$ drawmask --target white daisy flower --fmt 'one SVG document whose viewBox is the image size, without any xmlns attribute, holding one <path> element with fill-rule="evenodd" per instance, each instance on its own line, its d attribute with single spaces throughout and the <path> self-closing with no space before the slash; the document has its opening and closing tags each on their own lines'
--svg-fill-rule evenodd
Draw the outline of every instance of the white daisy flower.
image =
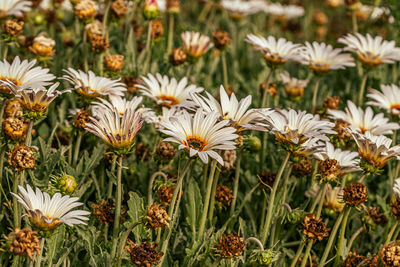
<svg viewBox="0 0 400 267">
<path fill-rule="evenodd" d="M 32 88 L 24 86 L 16 86 L 12 83 L 3 82 L 3 84 L 7 84 L 12 94 L 14 94 L 25 110 L 35 112 L 42 112 L 46 111 L 53 100 L 60 95 L 67 92 L 71 92 L 70 89 L 59 91 L 56 90 L 59 85 L 58 81 L 47 89 L 45 87 L 37 88 Z"/>
<path fill-rule="evenodd" d="M 157 0 L 158 10 L 163 13 L 165 13 L 167 10 L 167 0 Z"/>
<path fill-rule="evenodd" d="M 206 92 L 208 98 L 205 97 L 198 94 L 192 94 L 192 98 L 194 102 L 206 112 L 209 113 L 217 111 L 222 118 L 229 121 L 231 126 L 237 129 L 238 133 L 246 128 L 251 128 L 253 123 L 260 118 L 259 110 L 249 109 L 252 100 L 252 96 L 250 95 L 245 98 L 238 101 L 234 93 L 229 97 L 225 90 L 221 84 L 220 89 L 220 102 L 217 100 L 210 94 Z M 270 113 L 274 112 L 267 109 L 263 113 L 268 112 Z"/>
<path fill-rule="evenodd" d="M 79 94 L 85 97 L 94 98 L 102 96 L 112 96 L 110 95 L 118 96 L 122 96 L 125 94 L 123 92 L 127 90 L 124 84 L 120 82 L 119 83 L 120 79 L 116 80 L 112 80 L 108 78 L 97 76 L 91 71 L 87 73 L 80 70 L 77 71 L 71 68 L 67 68 L 69 69 L 63 71 L 67 73 L 62 78 L 68 81 L 76 90 Z"/>
<path fill-rule="evenodd" d="M 119 150 L 119 152 L 124 153 L 128 152 L 134 142 L 137 133 L 142 126 L 141 114 L 130 108 L 123 112 L 122 117 L 116 108 L 105 107 L 104 109 L 98 109 L 96 112 L 95 117 L 90 117 L 90 122 L 86 124 L 85 129 L 103 140 L 106 144 L 112 148 Z"/>
<path fill-rule="evenodd" d="M 114 108 L 118 111 L 121 116 L 123 116 L 126 111 L 130 109 L 136 111 L 138 108 L 143 99 L 143 97 L 138 97 L 136 96 L 129 100 L 120 96 L 111 96 L 109 97 L 110 101 L 108 101 L 102 98 L 97 99 L 101 102 L 97 102 L 93 103 L 93 112 L 96 113 L 98 109 L 99 110 L 106 108 L 110 109 L 114 109 Z"/>
<path fill-rule="evenodd" d="M 290 97 L 295 98 L 301 97 L 304 93 L 304 88 L 308 86 L 309 81 L 307 80 L 301 80 L 290 76 L 290 74 L 286 71 L 279 73 L 279 80 L 283 83 L 286 94 Z"/>
<path fill-rule="evenodd" d="M 158 73 L 154 76 L 148 73 L 147 77 L 143 76 L 142 79 L 145 83 L 136 85 L 136 87 L 140 88 L 143 95 L 147 96 L 154 100 L 157 105 L 168 107 L 177 106 L 188 107 L 192 106 L 192 103 L 190 95 L 192 93 L 198 93 L 204 90 L 202 87 L 198 87 L 195 85 L 188 85 L 188 79 L 185 77 L 178 82 L 175 78 L 170 78 L 166 75 L 162 76 L 162 75 Z"/>
<path fill-rule="evenodd" d="M 368 171 L 375 171 L 383 168 L 390 159 L 395 158 L 400 161 L 400 146 L 391 147 L 392 140 L 383 135 L 377 136 L 373 135 L 368 131 L 362 134 L 355 130 L 349 128 L 349 132 L 350 132 L 358 147 L 358 152 L 362 160 L 360 166 L 364 169 Z"/>
<path fill-rule="evenodd" d="M 310 114 L 305 111 L 296 111 L 291 109 L 287 110 L 277 110 L 271 114 L 264 116 L 264 122 L 259 125 L 264 127 L 274 135 L 277 141 L 284 145 L 288 145 L 287 149 L 292 149 L 297 150 L 299 146 L 305 143 L 311 139 L 316 139 L 326 141 L 330 141 L 326 134 L 335 134 L 336 132 L 332 130 L 335 124 L 325 120 L 321 120 L 319 115 Z"/>
<path fill-rule="evenodd" d="M 384 117 L 384 114 L 382 113 L 375 115 L 371 107 L 367 107 L 365 111 L 360 107 L 357 107 L 352 101 L 348 100 L 347 103 L 348 106 L 346 107 L 345 111 L 335 110 L 328 110 L 328 114 L 329 114 L 336 120 L 341 120 L 346 122 L 350 124 L 350 127 L 356 128 L 359 132 L 363 133 L 367 131 L 374 135 L 383 135 L 392 134 L 394 129 L 395 130 L 400 128 L 399 124 L 393 122 L 389 122 L 389 119 Z"/>
<path fill-rule="evenodd" d="M 49 69 L 40 67 L 39 66 L 35 67 L 33 66 L 36 64 L 36 60 L 29 61 L 24 59 L 21 63 L 21 60 L 17 55 L 11 64 L 5 59 L 2 61 L 0 61 L 0 82 L 5 81 L 13 83 L 15 86 L 36 87 L 42 87 L 50 84 L 52 80 L 56 78 L 53 74 L 49 73 Z M 9 87 L 0 83 L 0 92 L 3 93 L 10 94 Z"/>
<path fill-rule="evenodd" d="M 253 1 L 231 0 L 222 0 L 221 3 L 222 7 L 229 13 L 229 15 L 235 19 L 240 19 L 245 16 L 257 13 L 263 11 L 267 5 L 264 1 L 253 0 Z"/>
<path fill-rule="evenodd" d="M 398 198 L 400 195 L 400 178 L 397 178 L 394 183 L 393 190 L 395 195 L 396 194 Z"/>
<path fill-rule="evenodd" d="M 195 59 L 196 59 L 204 55 L 209 49 L 213 47 L 213 43 L 211 42 L 209 37 L 201 34 L 202 33 L 190 31 L 186 31 L 181 34 L 181 38 L 183 42 L 184 52 L 185 50 L 186 54 Z"/>
<path fill-rule="evenodd" d="M 351 55 L 346 53 L 342 53 L 343 49 L 339 48 L 334 48 L 330 45 L 323 43 L 314 42 L 312 43 L 306 42 L 303 48 L 304 51 L 301 54 L 301 58 L 300 62 L 304 65 L 308 65 L 310 69 L 317 73 L 323 74 L 331 71 L 329 70 L 344 69 L 347 67 L 354 67 L 355 65 L 354 60 Z"/>
<path fill-rule="evenodd" d="M 349 34 L 343 37 L 338 39 L 338 42 L 346 45 L 345 50 L 353 52 L 357 54 L 359 60 L 365 65 L 371 67 L 377 66 L 383 63 L 391 64 L 396 62 L 400 60 L 400 48 L 396 46 L 395 41 L 386 41 L 380 36 L 373 37 L 368 33 L 365 37 L 359 33 L 355 33 L 355 35 Z"/>
<path fill-rule="evenodd" d="M 22 17 L 24 12 L 29 12 L 31 9 L 32 3 L 31 1 L 23 0 L 1 0 L 0 3 L 0 18 L 3 18 L 7 16 L 11 16 Z"/>
<path fill-rule="evenodd" d="M 304 8 L 300 6 L 294 5 L 283 5 L 279 3 L 270 3 L 272 4 L 268 4 L 264 9 L 264 13 L 265 12 L 270 15 L 281 19 L 286 19 L 288 20 L 293 19 L 304 16 Z"/>
<path fill-rule="evenodd" d="M 381 85 L 381 92 L 377 90 L 373 89 L 369 89 L 369 94 L 367 95 L 372 101 L 367 102 L 367 104 L 379 107 L 380 108 L 384 109 L 389 113 L 395 116 L 399 116 L 400 114 L 400 88 L 396 85 L 393 84 L 389 85 Z"/>
<path fill-rule="evenodd" d="M 326 168 L 329 174 L 327 178 L 331 180 L 335 179 L 347 173 L 353 172 L 360 171 L 359 165 L 358 152 L 344 151 L 340 149 L 336 149 L 330 142 L 326 142 L 325 147 L 317 152 L 313 155 L 316 159 L 320 161 L 320 166 L 324 164 L 328 160 L 330 168 Z M 319 169 L 324 169 L 323 167 Z"/>
<path fill-rule="evenodd" d="M 51 198 L 48 193 L 44 192 L 37 188 L 35 192 L 32 189 L 28 184 L 25 190 L 22 186 L 18 186 L 20 194 L 18 195 L 11 192 L 24 207 L 27 213 L 26 215 L 33 227 L 42 230 L 53 230 L 63 223 L 70 226 L 81 224 L 86 225 L 87 217 L 90 213 L 90 212 L 82 210 L 71 210 L 84 204 L 76 201 L 80 198 L 76 197 L 71 197 L 67 195 L 63 196 L 59 193 L 55 193 Z"/>
<path fill-rule="evenodd" d="M 299 61 L 301 58 L 300 54 L 302 45 L 292 43 L 291 41 L 287 41 L 285 38 L 281 38 L 277 39 L 273 36 L 268 36 L 266 40 L 264 37 L 258 36 L 252 34 L 248 34 L 245 40 L 247 42 L 254 46 L 258 50 L 260 50 L 263 54 L 265 59 L 270 63 L 276 65 L 280 65 L 285 63 L 290 60 Z"/>
<path fill-rule="evenodd" d="M 224 162 L 222 158 L 215 150 L 234 150 L 236 144 L 233 140 L 239 137 L 235 133 L 236 129 L 232 127 L 227 127 L 229 120 L 218 121 L 220 115 L 215 112 L 205 114 L 201 107 L 193 116 L 185 111 L 182 112 L 182 115 L 170 118 L 169 122 L 162 122 L 160 126 L 164 127 L 159 131 L 171 137 L 169 137 L 163 140 L 180 144 L 179 145 L 178 149 L 184 149 L 188 152 L 190 157 L 198 155 L 205 164 L 208 163 L 210 157 L 216 160 L 223 166 Z"/>
</svg>

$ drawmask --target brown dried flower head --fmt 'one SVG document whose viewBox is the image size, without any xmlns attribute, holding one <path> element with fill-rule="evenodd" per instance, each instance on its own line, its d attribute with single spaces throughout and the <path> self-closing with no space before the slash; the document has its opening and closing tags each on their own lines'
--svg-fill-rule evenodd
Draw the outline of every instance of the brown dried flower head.
<svg viewBox="0 0 400 267">
<path fill-rule="evenodd" d="M 180 47 L 177 48 L 172 50 L 172 51 L 169 58 L 172 65 L 177 66 L 181 65 L 185 63 L 187 59 L 187 56 L 183 49 Z"/>
<path fill-rule="evenodd" d="M 54 55 L 55 54 L 55 50 L 53 49 L 55 45 L 55 41 L 52 39 L 41 35 L 34 38 L 32 46 L 29 47 L 29 50 L 35 54 L 42 57 L 50 57 Z"/>
<path fill-rule="evenodd" d="M 141 142 L 138 142 L 136 146 L 136 154 L 137 160 L 139 160 L 148 161 L 152 156 L 152 149 L 147 145 Z"/>
<path fill-rule="evenodd" d="M 153 20 L 151 25 L 151 29 L 152 39 L 155 40 L 159 39 L 164 33 L 164 27 L 162 21 L 157 19 L 158 20 Z"/>
<path fill-rule="evenodd" d="M 11 20 L 5 20 L 1 27 L 3 32 L 7 35 L 11 36 L 12 37 L 17 37 L 23 33 L 23 27 L 24 23 L 23 21 Z"/>
<path fill-rule="evenodd" d="M 161 259 L 163 256 L 163 252 L 159 252 L 155 249 L 158 247 L 158 244 L 156 243 L 151 244 L 147 242 L 143 242 L 142 244 L 138 245 L 134 244 L 134 242 L 130 240 L 127 241 L 129 245 L 125 247 L 125 250 L 130 254 L 131 260 L 135 265 L 139 266 L 148 267 L 153 266 L 159 264 Z"/>
<path fill-rule="evenodd" d="M 270 192 L 271 188 L 272 188 L 276 178 L 276 173 L 268 172 L 264 172 L 264 171 L 260 173 L 258 181 L 260 185 L 265 191 Z"/>
<path fill-rule="evenodd" d="M 157 194 L 160 202 L 164 205 L 168 206 L 171 201 L 173 195 L 174 189 L 175 191 L 175 186 L 171 185 L 171 186 L 162 185 L 157 191 Z"/>
<path fill-rule="evenodd" d="M 328 158 L 323 161 L 319 161 L 318 163 L 319 167 L 319 171 L 322 176 L 323 177 L 329 180 L 335 180 L 337 177 L 338 172 L 340 171 L 341 167 L 338 161 L 334 159 L 330 159 Z"/>
<path fill-rule="evenodd" d="M 124 0 L 117 0 L 112 2 L 110 8 L 112 15 L 119 19 L 123 18 L 126 14 L 128 10 L 128 8 Z"/>
<path fill-rule="evenodd" d="M 27 228 L 21 229 L 18 227 L 7 236 L 3 235 L 9 245 L 9 251 L 15 255 L 24 256 L 28 256 L 32 261 L 34 253 L 40 253 L 40 248 L 39 239 L 36 232 L 32 231 L 32 230 Z"/>
<path fill-rule="evenodd" d="M 230 206 L 231 202 L 232 199 L 234 198 L 232 194 L 232 190 L 231 190 L 227 187 L 223 185 L 217 185 L 215 196 L 216 201 L 222 205 L 226 206 Z"/>
<path fill-rule="evenodd" d="M 399 197 L 395 197 L 392 201 L 391 204 L 392 212 L 394 216 L 398 219 L 400 219 L 400 199 Z"/>
<path fill-rule="evenodd" d="M 223 169 L 229 171 L 227 170 L 232 170 L 230 169 L 234 168 L 237 156 L 236 155 L 236 150 L 224 150 L 222 154 L 222 156 L 224 163 Z"/>
<path fill-rule="evenodd" d="M 117 72 L 123 69 L 124 65 L 124 56 L 119 54 L 113 54 L 115 55 L 108 54 L 105 58 L 104 64 L 107 69 L 113 72 Z"/>
<path fill-rule="evenodd" d="M 326 228 L 326 226 L 322 218 L 316 219 L 316 215 L 312 213 L 311 214 L 307 214 L 304 219 L 303 226 L 303 232 L 307 237 L 309 239 L 315 241 L 320 241 L 325 237 L 329 236 L 329 232 L 330 228 Z"/>
<path fill-rule="evenodd" d="M 24 144 L 20 144 L 22 145 L 16 145 L 12 151 L 11 153 L 8 153 L 9 159 L 8 161 L 11 166 L 15 168 L 18 172 L 20 172 L 26 169 L 33 169 L 35 166 L 35 157 L 33 148 L 29 147 Z"/>
<path fill-rule="evenodd" d="M 156 203 L 153 204 L 147 208 L 147 214 L 146 218 L 148 223 L 153 229 L 157 231 L 160 228 L 168 228 L 169 226 L 170 218 L 164 207 Z"/>
<path fill-rule="evenodd" d="M 78 4 L 74 6 L 74 12 L 77 17 L 82 20 L 89 20 L 95 17 L 97 13 L 97 9 L 96 11 L 97 6 L 96 2 L 95 2 L 91 0 L 80 0 Z"/>
<path fill-rule="evenodd" d="M 306 176 L 312 173 L 313 171 L 313 167 L 312 160 L 308 158 L 304 157 L 300 160 L 300 161 L 293 164 L 293 169 L 296 175 L 297 174 L 299 176 Z"/>
<path fill-rule="evenodd" d="M 140 79 L 135 78 L 137 77 L 131 76 L 126 76 L 122 78 L 122 82 L 126 85 L 127 90 L 132 93 L 134 93 L 139 89 L 135 86 L 138 85 L 140 83 Z"/>
<path fill-rule="evenodd" d="M 379 252 L 378 255 L 379 258 L 385 266 L 400 266 L 400 250 L 399 241 L 396 241 L 396 242 L 389 244 L 383 246 Z"/>
<path fill-rule="evenodd" d="M 267 91 L 272 98 L 278 94 L 277 87 L 276 83 L 271 83 L 267 84 L 267 82 L 264 82 L 260 84 L 260 93 L 263 94 L 266 89 Z"/>
<path fill-rule="evenodd" d="M 314 20 L 317 24 L 322 25 L 324 25 L 328 23 L 328 18 L 326 14 L 322 11 L 321 10 L 317 10 L 315 11 L 314 12 Z"/>
<path fill-rule="evenodd" d="M 354 252 L 349 252 L 349 253 L 343 264 L 343 267 L 353 267 L 360 266 L 358 265 L 366 259 L 366 256 L 358 255 L 356 251 Z"/>
<path fill-rule="evenodd" d="M 224 234 L 220 239 L 219 239 L 216 250 L 216 255 L 222 258 L 232 258 L 241 256 L 244 250 L 245 246 L 244 238 L 236 234 L 231 233 L 227 235 Z"/>
<path fill-rule="evenodd" d="M 3 129 L 5 134 L 10 138 L 15 141 L 20 141 L 25 139 L 26 137 L 27 132 L 28 128 L 28 123 L 25 119 L 21 118 L 13 117 L 9 117 L 5 119 L 4 119 L 2 123 Z"/>
<path fill-rule="evenodd" d="M 338 96 L 329 96 L 331 97 L 326 97 L 323 102 L 323 107 L 327 109 L 338 110 L 339 108 L 340 101 L 340 97 Z"/>
<path fill-rule="evenodd" d="M 80 111 L 75 114 L 74 123 L 73 121 L 73 126 L 77 128 L 82 130 L 85 128 L 85 124 L 89 122 L 90 122 L 90 118 L 91 114 L 90 112 L 84 109 L 81 109 Z"/>
<path fill-rule="evenodd" d="M 178 0 L 167 0 L 166 3 L 167 8 L 167 12 L 171 14 L 176 14 L 180 13 L 180 1 Z"/>
<path fill-rule="evenodd" d="M 175 156 L 176 152 L 176 150 L 172 144 L 168 142 L 162 142 L 162 141 L 158 143 L 156 150 L 157 155 L 158 155 L 163 158 L 170 159 L 171 159 Z"/>
<path fill-rule="evenodd" d="M 342 141 L 348 140 L 351 138 L 351 134 L 346 129 L 350 124 L 342 120 L 337 120 L 333 123 L 335 123 L 333 130 L 337 132 L 336 136 Z"/>
<path fill-rule="evenodd" d="M 89 40 L 90 40 L 92 51 L 94 51 L 98 53 L 100 53 L 107 50 L 108 49 L 110 45 L 108 40 L 106 40 L 104 36 L 101 34 L 95 34 L 91 36 L 90 36 Z"/>
<path fill-rule="evenodd" d="M 343 199 L 346 203 L 347 205 L 355 207 L 359 206 L 367 201 L 368 195 L 366 186 L 360 183 L 352 183 L 343 189 Z"/>
<path fill-rule="evenodd" d="M 381 212 L 379 207 L 368 207 L 366 210 L 366 212 L 367 216 L 371 219 L 374 224 L 379 225 L 386 225 L 388 221 L 388 220 L 385 215 Z"/>
<path fill-rule="evenodd" d="M 231 42 L 231 40 L 229 35 L 227 32 L 220 30 L 221 31 L 213 32 L 212 35 L 214 44 L 217 49 L 222 50 L 228 46 Z"/>
<path fill-rule="evenodd" d="M 13 99 L 6 102 L 4 113 L 4 117 L 22 117 L 23 115 L 23 109 L 21 103 L 17 99 Z"/>
<path fill-rule="evenodd" d="M 98 201 L 98 204 L 94 203 L 90 203 L 93 208 L 93 214 L 97 215 L 97 219 L 105 224 L 110 224 L 114 222 L 115 214 L 115 204 L 112 198 L 105 200 L 103 199 Z M 125 217 L 126 209 L 122 209 L 120 213 L 124 216 L 121 216 L 120 223 L 124 222 L 125 221 Z"/>
</svg>

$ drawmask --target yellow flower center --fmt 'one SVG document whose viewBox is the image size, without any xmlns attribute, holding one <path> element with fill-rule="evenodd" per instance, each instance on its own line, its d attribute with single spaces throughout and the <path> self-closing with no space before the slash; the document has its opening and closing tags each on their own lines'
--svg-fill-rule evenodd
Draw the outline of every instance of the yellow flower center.
<svg viewBox="0 0 400 267">
<path fill-rule="evenodd" d="M 377 55 L 373 54 L 375 53 L 365 52 L 367 53 L 358 53 L 358 58 L 362 63 L 363 64 L 370 67 L 374 67 L 379 65 L 382 63 L 382 59 Z"/>
<path fill-rule="evenodd" d="M 309 68 L 315 72 L 319 74 L 327 74 L 330 70 L 330 65 L 326 63 L 323 63 L 317 62 L 313 64 L 310 64 Z"/>
<path fill-rule="evenodd" d="M 162 102 L 161 105 L 163 106 L 170 107 L 174 105 L 176 105 L 180 103 L 179 99 L 176 98 L 176 97 L 164 95 L 159 95 L 161 96 L 158 96 Z"/>
<path fill-rule="evenodd" d="M 207 142 L 201 138 L 200 137 L 192 136 L 188 136 L 183 142 L 185 145 L 189 147 L 199 151 L 203 151 L 203 150 L 207 144 Z"/>
<path fill-rule="evenodd" d="M 275 54 L 271 54 L 263 53 L 263 55 L 266 61 L 274 65 L 281 65 L 287 62 L 286 61 L 286 60 L 280 56 Z"/>
<path fill-rule="evenodd" d="M 22 84 L 19 80 L 7 77 L 1 76 L 0 77 L 0 81 L 8 82 L 12 82 L 13 83 L 17 86 L 21 86 Z M 10 94 L 10 91 L 8 86 L 2 83 L 0 83 L 0 93 L 3 93 Z"/>
</svg>

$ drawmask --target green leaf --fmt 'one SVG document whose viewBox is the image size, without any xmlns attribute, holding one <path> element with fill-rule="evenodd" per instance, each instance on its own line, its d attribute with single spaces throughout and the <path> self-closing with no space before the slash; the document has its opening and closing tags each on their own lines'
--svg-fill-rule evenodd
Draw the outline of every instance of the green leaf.
<svg viewBox="0 0 400 267">
<path fill-rule="evenodd" d="M 131 224 L 136 222 L 140 220 L 144 210 L 144 203 L 143 198 L 140 197 L 137 193 L 133 192 L 129 192 L 129 196 L 130 198 L 128 202 L 128 211 L 127 213 L 130 219 L 130 222 L 126 222 L 124 225 L 128 228 Z M 144 232 L 143 227 L 135 227 L 132 231 L 135 237 L 135 241 L 137 242 L 143 239 L 146 235 L 145 230 Z"/>
<path fill-rule="evenodd" d="M 187 204 L 185 205 L 187 213 L 187 215 L 186 220 L 192 231 L 194 237 L 195 235 L 196 237 L 196 229 L 200 222 L 201 213 L 203 209 L 203 205 L 202 196 L 199 187 L 197 183 L 194 179 L 190 179 L 190 180 L 187 191 Z"/>
</svg>

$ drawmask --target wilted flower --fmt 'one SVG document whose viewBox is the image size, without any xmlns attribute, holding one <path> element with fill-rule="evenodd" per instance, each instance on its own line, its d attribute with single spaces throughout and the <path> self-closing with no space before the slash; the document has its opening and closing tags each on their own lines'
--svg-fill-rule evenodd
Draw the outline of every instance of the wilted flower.
<svg viewBox="0 0 400 267">
<path fill-rule="evenodd" d="M 111 199 L 105 200 L 103 199 L 98 201 L 98 204 L 92 203 L 90 204 L 93 208 L 93 214 L 96 215 L 98 220 L 105 224 L 110 224 L 114 222 L 115 216 L 115 205 L 114 201 L 110 198 Z M 125 217 L 121 217 L 120 222 L 120 223 L 123 222 L 124 218 Z M 125 212 L 125 211 L 124 208 L 121 212 L 122 216 Z"/>
<path fill-rule="evenodd" d="M 98 8 L 98 4 L 95 1 L 91 0 L 80 0 L 76 6 L 75 4 L 74 11 L 75 14 L 79 19 L 84 20 L 89 20 L 95 17 L 97 13 Z"/>
<path fill-rule="evenodd" d="M 204 55 L 209 49 L 213 47 L 213 45 L 210 41 L 210 37 L 203 35 L 200 34 L 202 33 L 196 32 L 186 31 L 181 34 L 181 36 L 183 43 L 185 53 L 193 60 L 195 60 Z"/>
<path fill-rule="evenodd" d="M 17 226 L 14 231 L 7 236 L 3 235 L 6 240 L 9 247 L 9 252 L 10 252 L 16 255 L 23 256 L 28 256 L 32 261 L 34 253 L 40 253 L 40 248 L 39 239 L 36 232 L 32 231 L 31 229 L 25 228 L 21 229 Z"/>
<path fill-rule="evenodd" d="M 366 186 L 360 183 L 353 183 L 346 186 L 343 190 L 343 199 L 347 205 L 354 207 L 358 207 L 366 202 L 368 197 L 367 188 Z"/>
<path fill-rule="evenodd" d="M 156 203 L 153 204 L 147 208 L 147 213 L 146 220 L 149 225 L 156 231 L 160 228 L 168 228 L 169 226 L 170 218 L 164 207 Z"/>
<path fill-rule="evenodd" d="M 379 259 L 381 260 L 385 267 L 386 266 L 399 266 L 400 262 L 400 250 L 399 241 L 397 241 L 389 244 L 385 244 L 381 249 L 378 254 Z"/>
<path fill-rule="evenodd" d="M 185 52 L 182 48 L 178 47 L 178 48 L 172 50 L 172 51 L 169 57 L 170 61 L 172 65 L 177 66 L 184 64 L 186 62 L 187 56 Z"/>
<path fill-rule="evenodd" d="M 230 206 L 231 202 L 232 199 L 234 198 L 232 194 L 232 190 L 225 186 L 220 184 L 221 185 L 217 185 L 217 186 L 215 194 L 215 200 L 221 205 L 226 206 Z"/>
<path fill-rule="evenodd" d="M 1 28 L 4 34 L 14 38 L 17 37 L 23 33 L 23 27 L 24 23 L 23 21 L 11 20 L 6 20 L 1 26 Z"/>
<path fill-rule="evenodd" d="M 124 17 L 126 14 L 128 10 L 128 7 L 124 0 L 116 0 L 111 3 L 110 9 L 113 15 L 118 18 L 120 19 Z"/>
<path fill-rule="evenodd" d="M 329 109 L 335 110 L 339 109 L 339 105 L 341 101 L 339 96 L 333 96 L 331 97 L 326 97 L 323 102 L 323 107 L 328 110 Z"/>
<path fill-rule="evenodd" d="M 279 80 L 283 83 L 286 94 L 291 98 L 297 100 L 301 98 L 303 96 L 304 92 L 304 88 L 308 85 L 309 81 L 307 80 L 302 80 L 292 77 L 291 78 L 289 73 L 285 71 L 285 72 L 280 73 L 279 78 Z"/>
<path fill-rule="evenodd" d="M 232 41 L 230 38 L 228 33 L 224 31 L 220 30 L 216 32 L 214 32 L 212 33 L 213 39 L 214 44 L 217 49 L 222 50 L 226 48 L 231 42 Z"/>
<path fill-rule="evenodd" d="M 176 186 L 170 185 L 172 186 L 163 185 L 157 190 L 157 194 L 160 202 L 164 205 L 166 205 L 168 206 L 171 201 L 175 187 Z"/>
<path fill-rule="evenodd" d="M 90 121 L 91 112 L 88 111 L 84 109 L 82 109 L 77 112 L 76 113 L 74 119 L 73 126 L 81 130 L 83 130 L 85 127 L 87 122 L 88 124 Z"/>
<path fill-rule="evenodd" d="M 34 38 L 32 46 L 29 47 L 29 50 L 35 54 L 42 57 L 50 57 L 54 55 L 55 54 L 55 50 L 53 49 L 55 45 L 55 41 L 42 35 L 41 35 Z"/>
<path fill-rule="evenodd" d="M 79 210 L 70 211 L 74 208 L 84 204 L 76 201 L 80 198 L 77 197 L 63 196 L 59 193 L 54 194 L 51 198 L 46 192 L 43 193 L 40 189 L 36 188 L 36 192 L 33 191 L 31 187 L 27 184 L 26 189 L 21 186 L 18 186 L 20 195 L 12 193 L 24 207 L 27 213 L 26 215 L 33 227 L 44 231 L 53 230 L 63 223 L 69 226 L 72 226 L 76 224 L 82 224 L 86 225 L 87 217 L 90 213 L 89 211 Z"/>
<path fill-rule="evenodd" d="M 27 132 L 28 128 L 28 123 L 25 119 L 16 117 L 8 117 L 3 120 L 2 124 L 4 133 L 10 138 L 15 141 L 20 141 L 25 139 L 26 137 Z"/>
<path fill-rule="evenodd" d="M 151 31 L 152 39 L 156 41 L 164 34 L 164 28 L 163 24 L 161 20 L 153 20 L 151 26 Z"/>
<path fill-rule="evenodd" d="M 300 176 L 306 176 L 312 173 L 314 169 L 313 167 L 312 160 L 306 157 L 302 157 L 300 161 L 294 163 L 293 165 L 293 169 L 294 173 Z"/>
<path fill-rule="evenodd" d="M 161 157 L 167 159 L 171 159 L 175 156 L 176 152 L 176 150 L 172 144 L 165 142 L 160 141 L 162 142 L 159 142 L 156 148 L 156 153 Z"/>
<path fill-rule="evenodd" d="M 241 256 L 244 250 L 246 244 L 245 243 L 243 237 L 240 236 L 236 234 L 231 233 L 227 235 L 224 234 L 219 240 L 217 244 L 216 253 L 216 255 L 222 258 L 226 258 L 228 259 Z"/>
<path fill-rule="evenodd" d="M 354 252 L 352 252 L 350 251 L 344 262 L 343 267 L 348 267 L 359 266 L 360 263 L 365 262 L 363 261 L 367 258 L 365 256 L 359 255 L 358 255 L 356 251 Z"/>
<path fill-rule="evenodd" d="M 8 154 L 9 158 L 8 163 L 19 172 L 23 171 L 27 169 L 34 169 L 35 167 L 35 163 L 36 161 L 33 148 L 29 147 L 24 144 L 20 144 L 22 145 L 17 145 L 13 148 L 12 152 Z"/>
<path fill-rule="evenodd" d="M 394 130 L 400 129 L 400 124 L 394 122 L 390 122 L 388 118 L 385 118 L 383 113 L 380 113 L 374 116 L 373 111 L 371 107 L 367 107 L 365 111 L 360 107 L 357 107 L 352 101 L 348 100 L 347 103 L 348 106 L 345 109 L 346 112 L 338 110 L 329 110 L 328 113 L 336 120 L 342 120 L 348 123 L 350 127 L 357 131 L 361 133 L 365 133 L 367 131 L 374 135 L 383 135 L 392 134 Z"/>
<path fill-rule="evenodd" d="M 154 100 L 158 105 L 168 107 L 176 106 L 183 107 L 187 108 L 193 106 L 193 102 L 190 95 L 192 93 L 198 93 L 204 90 L 202 87 L 198 87 L 194 84 L 188 85 L 188 79 L 185 77 L 179 81 L 174 78 L 170 78 L 166 75 L 162 76 L 162 75 L 158 73 L 154 76 L 148 73 L 147 77 L 141 77 L 145 84 L 138 84 L 137 87 L 141 89 L 142 94 Z"/>
<path fill-rule="evenodd" d="M 396 47 L 395 41 L 386 41 L 380 36 L 373 37 L 368 33 L 365 37 L 359 33 L 349 34 L 341 38 L 337 41 L 346 45 L 345 50 L 353 52 L 357 54 L 358 58 L 365 67 L 375 67 L 383 63 L 392 64 L 400 60 L 400 48 Z"/>
<path fill-rule="evenodd" d="M 115 55 L 108 54 L 104 59 L 104 64 L 109 71 L 116 72 L 122 70 L 124 66 L 124 56 L 119 54 L 113 54 Z"/>
<path fill-rule="evenodd" d="M 148 267 L 153 266 L 159 264 L 161 259 L 163 256 L 163 252 L 159 252 L 155 249 L 158 247 L 158 244 L 156 243 L 151 244 L 147 242 L 143 242 L 142 244 L 138 245 L 134 244 L 131 240 L 128 239 L 129 246 L 125 246 L 125 250 L 130 254 L 131 260 L 135 265 L 142 267 Z"/>
<path fill-rule="evenodd" d="M 307 214 L 304 219 L 303 226 L 303 232 L 307 237 L 309 239 L 315 241 L 320 241 L 324 238 L 328 236 L 329 236 L 329 232 L 330 228 L 326 228 L 325 224 L 322 219 L 323 218 L 316 219 L 316 215 L 312 213 L 311 214 Z"/>
</svg>

